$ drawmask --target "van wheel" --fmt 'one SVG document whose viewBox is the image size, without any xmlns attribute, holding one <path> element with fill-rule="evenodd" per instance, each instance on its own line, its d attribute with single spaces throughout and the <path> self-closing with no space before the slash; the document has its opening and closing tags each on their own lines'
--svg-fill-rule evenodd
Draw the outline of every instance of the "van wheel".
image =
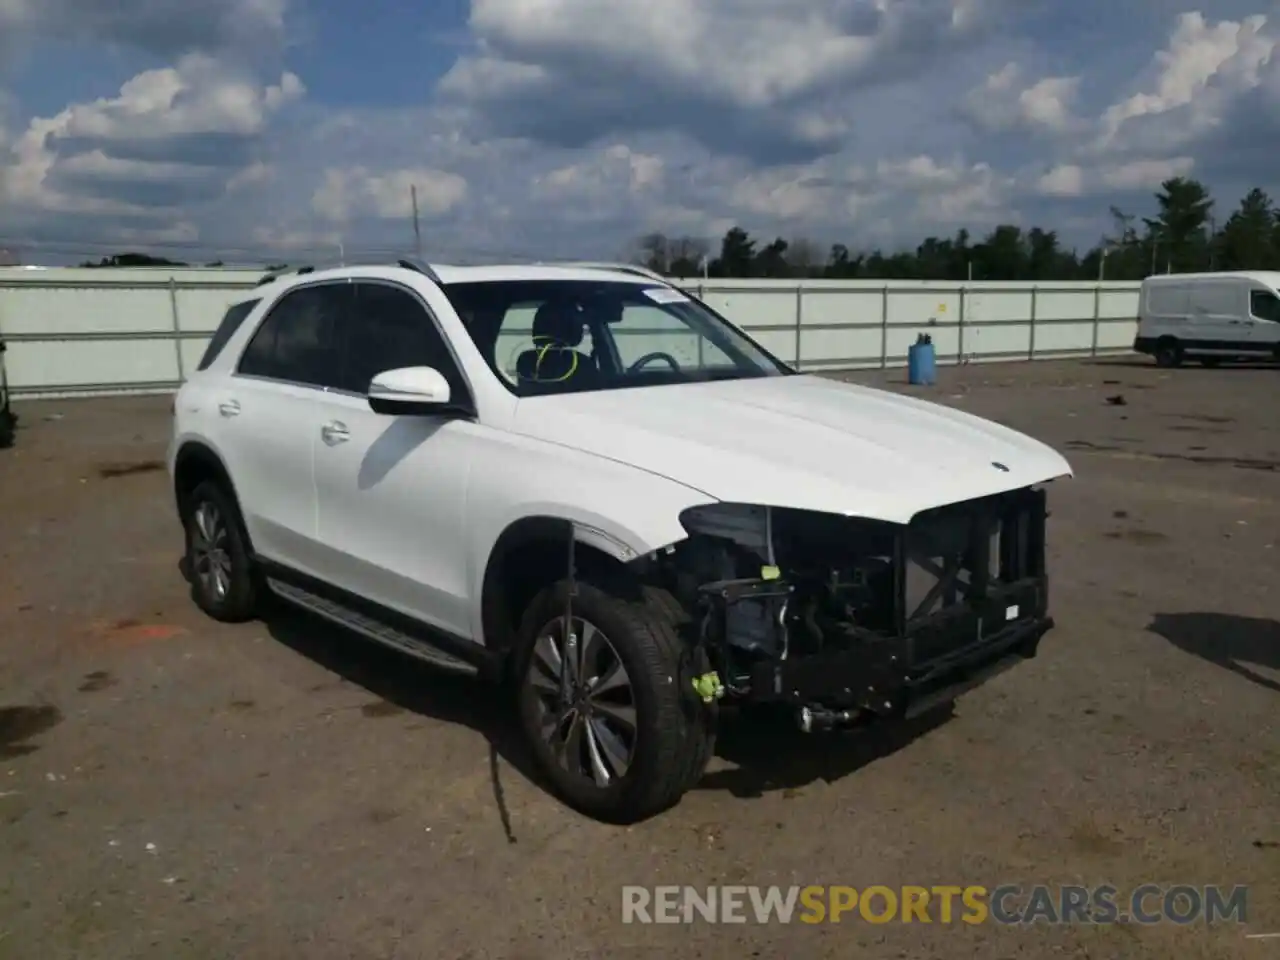
<svg viewBox="0 0 1280 960">
<path fill-rule="evenodd" d="M 520 721 L 540 769 L 563 800 L 585 815 L 608 823 L 634 823 L 671 807 L 700 779 L 713 751 L 717 710 L 700 702 L 691 689 L 695 673 L 707 669 L 693 663 L 689 645 L 679 635 L 679 619 L 664 598 L 605 589 L 578 581 L 572 599 L 571 630 L 565 631 L 565 611 L 571 587 L 564 580 L 541 591 L 524 615 L 516 664 Z"/>
<path fill-rule="evenodd" d="M 1181 366 L 1183 360 L 1183 351 L 1181 345 L 1174 339 L 1163 339 L 1156 345 L 1155 358 L 1158 366 L 1169 368 Z"/>
</svg>

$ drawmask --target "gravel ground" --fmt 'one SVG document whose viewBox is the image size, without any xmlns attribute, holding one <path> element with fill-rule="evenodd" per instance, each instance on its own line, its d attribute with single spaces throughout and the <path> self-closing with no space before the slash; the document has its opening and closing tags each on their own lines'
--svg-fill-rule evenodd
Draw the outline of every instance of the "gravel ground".
<svg viewBox="0 0 1280 960">
<path fill-rule="evenodd" d="M 815 737 L 744 722 L 727 730 L 713 768 L 677 809 L 629 830 L 597 825 L 565 809 L 533 782 L 503 706 L 488 689 L 429 672 L 302 617 L 228 628 L 206 620 L 191 603 L 175 567 L 181 540 L 161 464 L 169 416 L 167 397 L 26 403 L 17 446 L 0 456 L 0 863 L 0 958 L 376 959 L 380 958 L 759 957 L 1272 957 L 1280 943 L 1246 936 L 1280 931 L 1280 601 L 1265 599 L 1280 570 L 1280 394 L 1276 369 L 1158 370 L 1145 361 L 1114 360 L 942 368 L 937 388 L 907 388 L 901 370 L 849 378 L 915 392 L 1014 425 L 1064 450 L 1077 472 L 1051 490 L 1052 631 L 1038 657 L 962 698 L 950 714 L 886 733 Z M 1131 889 L 1142 883 L 1250 884 L 1247 923 L 1217 926 L 876 924 L 623 925 L 620 906 L 623 884 L 1086 884 Z"/>
</svg>

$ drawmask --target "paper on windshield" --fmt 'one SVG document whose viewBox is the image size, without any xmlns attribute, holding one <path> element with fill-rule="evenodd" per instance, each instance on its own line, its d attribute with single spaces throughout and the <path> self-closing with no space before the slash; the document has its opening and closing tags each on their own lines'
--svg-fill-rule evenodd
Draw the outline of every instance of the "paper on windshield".
<svg viewBox="0 0 1280 960">
<path fill-rule="evenodd" d="M 682 303 L 689 302 L 689 298 L 682 292 L 676 289 L 668 287 L 647 288 L 643 291 L 646 296 L 654 302 L 660 304 Z"/>
</svg>

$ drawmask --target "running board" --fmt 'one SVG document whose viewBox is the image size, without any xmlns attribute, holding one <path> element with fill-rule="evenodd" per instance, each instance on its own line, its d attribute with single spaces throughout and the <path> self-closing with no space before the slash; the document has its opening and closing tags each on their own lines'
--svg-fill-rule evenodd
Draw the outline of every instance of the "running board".
<svg viewBox="0 0 1280 960">
<path fill-rule="evenodd" d="M 282 599 L 335 624 L 359 634 L 365 638 L 437 668 L 455 673 L 476 677 L 479 673 L 477 667 L 403 631 L 293 584 L 269 576 L 266 581 L 271 590 Z"/>
</svg>

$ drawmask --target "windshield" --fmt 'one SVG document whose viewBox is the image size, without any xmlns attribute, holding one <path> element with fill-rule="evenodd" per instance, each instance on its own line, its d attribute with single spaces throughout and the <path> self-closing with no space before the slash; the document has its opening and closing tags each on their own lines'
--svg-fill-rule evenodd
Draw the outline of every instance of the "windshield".
<svg viewBox="0 0 1280 960">
<path fill-rule="evenodd" d="M 614 281 L 539 280 L 531 281 L 491 281 L 445 285 L 444 290 L 487 363 L 511 391 L 520 396 L 785 375 L 793 371 L 712 310 L 671 287 Z"/>
</svg>

